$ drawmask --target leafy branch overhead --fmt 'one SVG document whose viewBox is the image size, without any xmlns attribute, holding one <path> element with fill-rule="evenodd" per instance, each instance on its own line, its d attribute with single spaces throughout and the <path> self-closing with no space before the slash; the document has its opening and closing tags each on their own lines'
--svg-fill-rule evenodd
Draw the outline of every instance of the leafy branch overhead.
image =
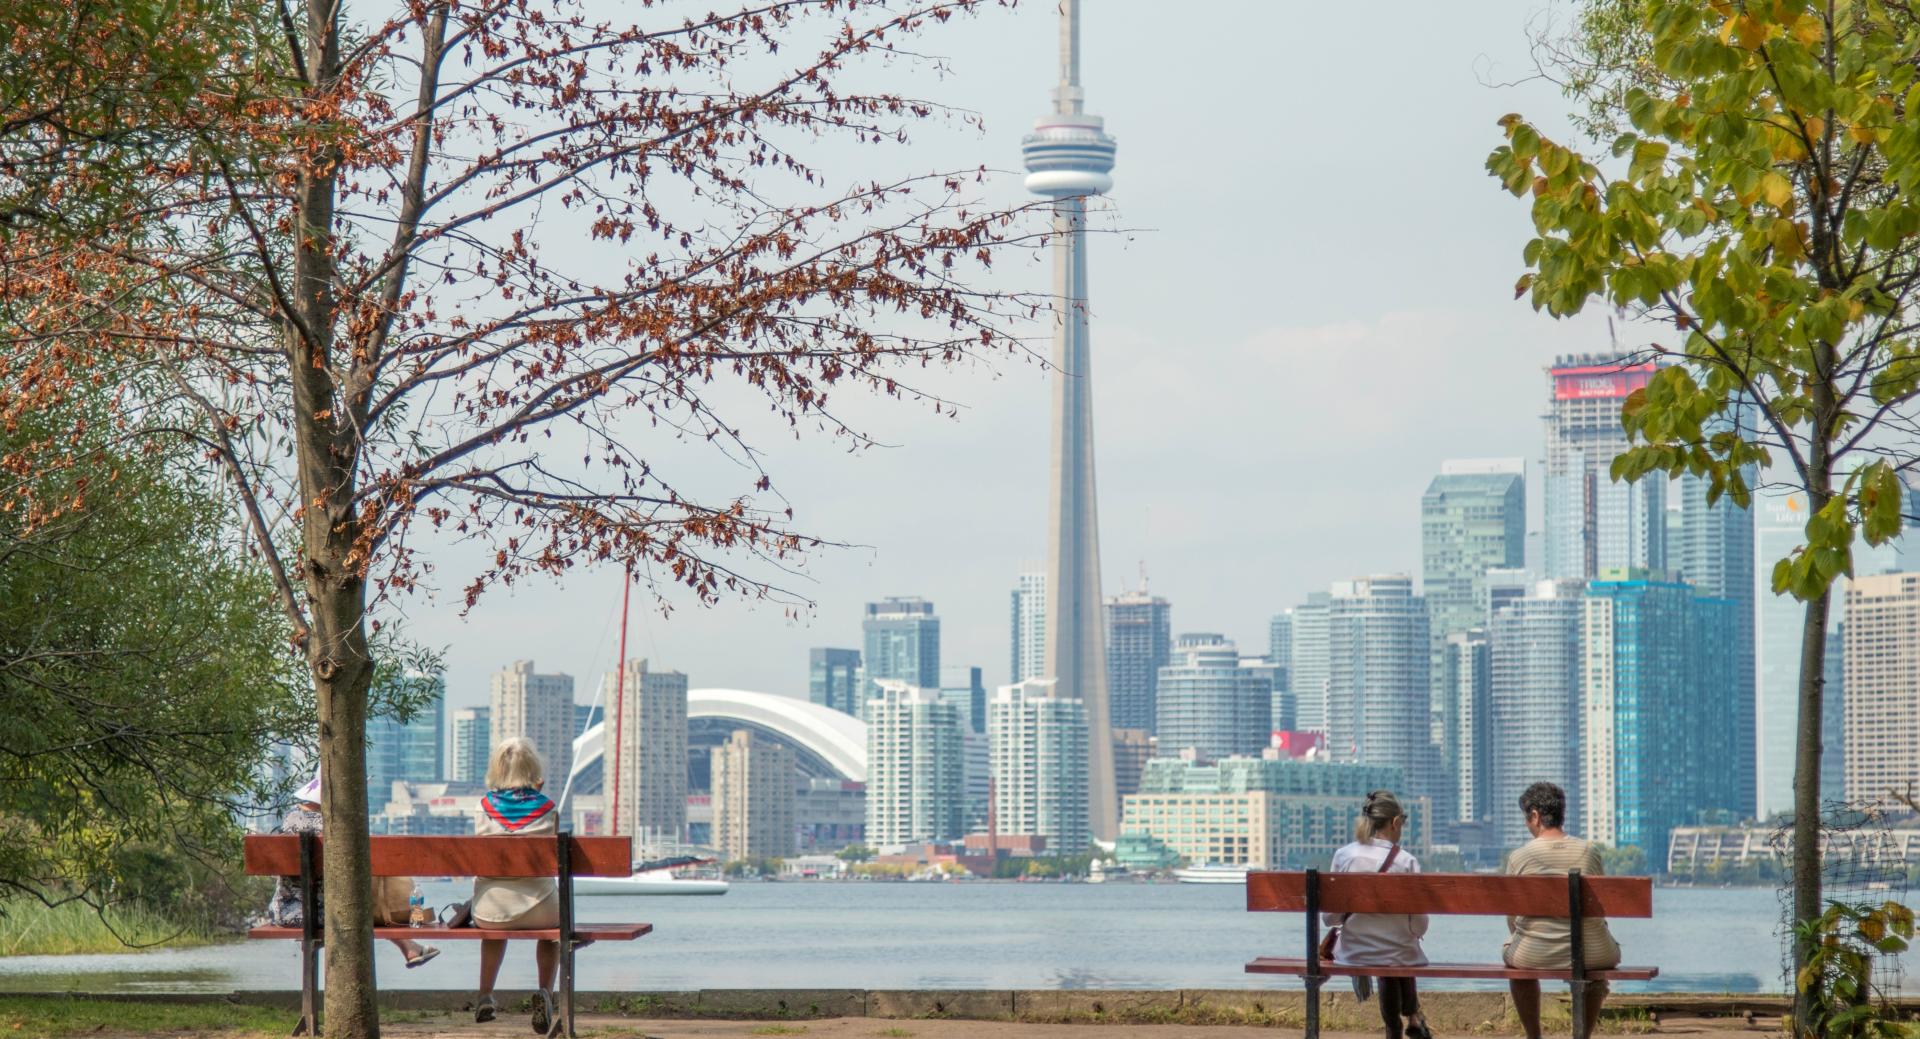
<svg viewBox="0 0 1920 1039">
<path fill-rule="evenodd" d="M 1536 237 L 1526 245 L 1517 293 L 1558 317 L 1598 299 L 1643 313 L 1669 329 L 1646 349 L 1673 362 L 1627 404 L 1622 418 L 1637 445 L 1614 464 L 1615 479 L 1688 472 L 1711 478 L 1712 495 L 1750 502 L 1747 474 L 1754 465 L 1789 468 L 1798 486 L 1818 467 L 1841 474 L 1841 483 L 1811 511 L 1805 549 L 1775 567 L 1774 587 L 1808 599 L 1850 570 L 1853 542 L 1885 543 L 1902 529 L 1903 477 L 1913 475 L 1919 428 L 1911 408 L 1920 385 L 1912 310 L 1920 232 L 1920 125 L 1904 118 L 1919 98 L 1913 16 L 1894 5 L 1800 2 L 1684 3 L 1655 0 L 1641 5 L 1650 54 L 1622 95 L 1629 128 L 1611 141 L 1610 158 L 1599 164 L 1513 115 L 1502 120 L 1507 143 L 1491 155 L 1487 167 L 1514 195 L 1531 196 Z"/>
</svg>

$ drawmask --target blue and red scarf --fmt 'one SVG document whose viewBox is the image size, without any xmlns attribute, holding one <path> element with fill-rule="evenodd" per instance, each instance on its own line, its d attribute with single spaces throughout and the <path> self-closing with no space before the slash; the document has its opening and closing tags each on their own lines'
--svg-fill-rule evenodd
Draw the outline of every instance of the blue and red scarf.
<svg viewBox="0 0 1920 1039">
<path fill-rule="evenodd" d="M 482 808 L 492 819 L 508 831 L 518 831 L 555 810 L 556 804 L 538 789 L 527 787 L 518 789 L 489 791 L 481 800 Z"/>
</svg>

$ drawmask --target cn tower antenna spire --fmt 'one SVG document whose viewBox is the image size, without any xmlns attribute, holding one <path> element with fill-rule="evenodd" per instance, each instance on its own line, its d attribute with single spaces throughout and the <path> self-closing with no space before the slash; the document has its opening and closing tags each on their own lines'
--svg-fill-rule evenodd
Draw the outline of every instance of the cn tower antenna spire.
<svg viewBox="0 0 1920 1039">
<path fill-rule="evenodd" d="M 1080 0 L 1060 0 L 1060 82 L 1054 91 L 1054 111 L 1036 121 L 1034 131 L 1023 140 L 1027 190 L 1053 200 L 1054 385 L 1044 675 L 1054 678 L 1060 694 L 1082 700 L 1088 727 L 1087 819 L 1094 838 L 1112 841 L 1118 828 L 1119 808 L 1114 777 L 1095 493 L 1086 235 L 1086 198 L 1109 190 L 1116 146 L 1099 117 L 1086 114 L 1080 79 Z"/>
</svg>

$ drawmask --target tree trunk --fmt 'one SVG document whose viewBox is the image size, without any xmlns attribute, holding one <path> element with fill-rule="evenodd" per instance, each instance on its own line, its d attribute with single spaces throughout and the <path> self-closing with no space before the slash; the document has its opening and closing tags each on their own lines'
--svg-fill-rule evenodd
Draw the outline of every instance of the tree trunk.
<svg viewBox="0 0 1920 1039">
<path fill-rule="evenodd" d="M 1822 717 L 1830 592 L 1825 591 L 1806 603 L 1802 641 L 1794 783 L 1794 806 L 1792 850 L 1793 920 L 1797 927 L 1820 917 L 1822 911 L 1821 806 Z M 1804 1037 L 1816 1035 L 1818 1023 L 1812 1019 L 1815 989 L 1796 993 L 1795 1008 L 1796 1034 Z M 1795 939 L 1793 953 L 1794 974 L 1797 979 L 1812 953 L 1808 943 Z"/>
</svg>

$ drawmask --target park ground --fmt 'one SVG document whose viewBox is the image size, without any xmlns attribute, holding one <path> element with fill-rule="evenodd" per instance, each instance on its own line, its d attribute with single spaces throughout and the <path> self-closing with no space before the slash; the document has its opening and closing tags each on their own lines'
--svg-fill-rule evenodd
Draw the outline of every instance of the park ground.
<svg viewBox="0 0 1920 1039">
<path fill-rule="evenodd" d="M 825 1018 L 796 1021 L 637 1018 L 606 1014 L 582 1014 L 578 1034 L 595 1039 L 900 1039 L 1250 1039 L 1300 1035 L 1300 1029 L 1285 1024 L 1215 1025 L 1168 1022 L 1096 1022 L 1050 1023 L 943 1019 Z M 233 1004 L 111 1002 L 51 997 L 0 997 L 0 1038 L 41 1039 L 277 1039 L 286 1035 L 293 1020 L 284 1009 Z M 531 1035 L 525 1014 L 507 1012 L 496 1022 L 476 1026 L 466 1013 L 399 1009 L 383 1020 L 383 1035 L 408 1039 L 496 1039 Z M 1709 1018 L 1668 1016 L 1656 1021 L 1634 1017 L 1610 1019 L 1604 1030 L 1609 1034 L 1670 1036 L 1702 1039 L 1738 1035 L 1750 1037 L 1781 1034 L 1777 1019 Z M 1492 1021 L 1455 1030 L 1439 1027 L 1440 1037 L 1512 1034 L 1512 1030 Z M 1326 1031 L 1326 1039 L 1363 1039 L 1378 1032 Z"/>
</svg>

